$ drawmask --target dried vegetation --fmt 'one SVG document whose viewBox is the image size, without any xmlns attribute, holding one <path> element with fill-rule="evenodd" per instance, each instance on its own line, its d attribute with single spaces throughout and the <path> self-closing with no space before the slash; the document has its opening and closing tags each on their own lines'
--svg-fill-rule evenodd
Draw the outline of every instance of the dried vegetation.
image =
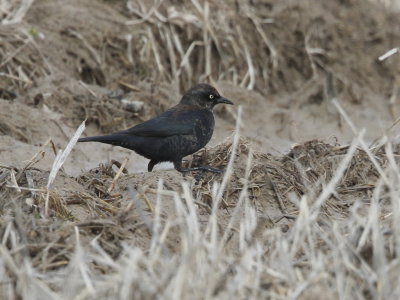
<svg viewBox="0 0 400 300">
<path fill-rule="evenodd" d="M 101 166 L 76 178 L 59 173 L 50 191 L 45 186 L 50 173 L 30 168 L 20 170 L 1 165 L 1 199 L 11 199 L 1 203 L 2 221 L 2 234 L 3 298 L 8 294 L 37 298 L 50 298 L 55 293 L 62 297 L 126 297 L 153 297 L 178 293 L 180 297 L 209 294 L 210 297 L 228 297 L 233 294 L 241 298 L 252 296 L 277 298 L 293 296 L 316 297 L 322 293 L 329 293 L 332 298 L 352 296 L 372 298 L 384 294 L 389 296 L 399 292 L 390 284 L 396 277 L 397 211 L 396 184 L 399 175 L 393 153 L 389 145 L 375 153 L 359 148 L 357 140 L 349 147 L 326 144 L 320 141 L 311 141 L 294 147 L 287 155 L 277 157 L 252 151 L 247 141 L 236 136 L 194 158 L 192 163 L 205 162 L 227 167 L 225 178 L 214 178 L 206 174 L 197 174 L 180 179 L 158 182 L 148 174 L 123 175 L 115 182 L 117 171 L 111 166 Z M 384 291 L 376 289 L 376 284 L 366 284 L 367 279 L 392 287 Z M 369 154 L 378 162 L 377 167 L 370 161 Z M 347 287 L 344 291 L 336 287 L 338 283 Z M 50 209 L 46 213 L 46 200 Z"/>
<path fill-rule="evenodd" d="M 213 148 L 207 148 L 194 155 L 187 164 L 207 164 L 227 170 L 223 176 L 196 172 L 185 176 L 166 170 L 150 173 L 126 174 L 126 162 L 112 162 L 73 177 L 65 173 L 62 167 L 83 129 L 83 124 L 63 151 L 58 153 L 56 144 L 49 140 L 28 162 L 0 162 L 0 299 L 197 299 L 243 299 L 260 298 L 283 299 L 395 299 L 400 297 L 399 277 L 400 227 L 398 144 L 384 138 L 368 147 L 361 131 L 353 130 L 356 137 L 350 146 L 316 140 L 295 144 L 286 154 L 274 155 L 254 150 L 251 142 L 239 134 L 241 110 L 228 116 L 238 120 L 235 134 Z M 336 99 L 359 104 L 366 92 L 380 93 L 382 98 L 390 96 L 391 104 L 396 102 L 399 71 L 393 64 L 374 60 L 399 40 L 398 14 L 388 12 L 380 5 L 363 1 L 263 1 L 121 1 L 66 1 L 61 5 L 52 1 L 1 1 L 0 52 L 0 97 L 5 105 L 16 104 L 15 114 L 22 110 L 19 105 L 62 114 L 66 123 L 76 127 L 88 116 L 87 123 L 95 123 L 100 131 L 110 131 L 155 114 L 173 103 L 181 90 L 199 81 L 223 82 L 268 94 L 289 93 L 297 106 L 329 98 L 339 110 L 341 117 L 354 128 Z M 32 145 L 37 130 L 23 128 L 0 113 L 0 133 Z M 56 157 L 53 167 L 45 170 L 35 167 L 49 147 Z M 84 22 L 77 18 L 79 8 L 91 9 Z"/>
</svg>

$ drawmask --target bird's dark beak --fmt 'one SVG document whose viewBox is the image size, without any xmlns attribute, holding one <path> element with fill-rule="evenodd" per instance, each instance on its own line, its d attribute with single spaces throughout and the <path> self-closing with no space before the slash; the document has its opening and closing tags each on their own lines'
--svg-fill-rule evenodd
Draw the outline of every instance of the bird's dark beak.
<svg viewBox="0 0 400 300">
<path fill-rule="evenodd" d="M 221 96 L 221 98 L 220 96 L 217 100 L 216 98 L 216 103 L 219 104 L 228 104 L 233 105 L 235 104 L 231 101 Z"/>
</svg>

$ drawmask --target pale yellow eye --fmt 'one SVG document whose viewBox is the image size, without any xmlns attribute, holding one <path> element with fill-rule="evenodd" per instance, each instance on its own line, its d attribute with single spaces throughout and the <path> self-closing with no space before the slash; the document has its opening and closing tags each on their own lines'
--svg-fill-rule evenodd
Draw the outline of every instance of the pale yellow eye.
<svg viewBox="0 0 400 300">
<path fill-rule="evenodd" d="M 212 94 L 210 94 L 209 97 L 210 100 L 213 100 L 214 99 L 214 95 Z"/>
</svg>

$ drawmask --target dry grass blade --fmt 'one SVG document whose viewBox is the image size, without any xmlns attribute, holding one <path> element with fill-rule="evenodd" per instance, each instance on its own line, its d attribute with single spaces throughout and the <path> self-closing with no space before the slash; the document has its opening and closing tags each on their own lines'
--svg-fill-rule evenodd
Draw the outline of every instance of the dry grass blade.
<svg viewBox="0 0 400 300">
<path fill-rule="evenodd" d="M 66 160 L 75 144 L 76 144 L 80 136 L 83 132 L 85 129 L 85 122 L 82 122 L 81 124 L 76 131 L 64 150 L 65 151 L 60 151 L 57 155 L 56 159 L 54 161 L 52 168 L 50 172 L 48 181 L 47 186 L 49 190 L 58 172 Z"/>
<path fill-rule="evenodd" d="M 0 68 L 1 68 L 6 65 L 15 57 L 21 52 L 22 52 L 27 45 L 31 42 L 30 39 L 25 39 L 23 44 L 16 49 L 15 52 L 11 53 L 5 58 L 3 60 L 0 64 Z"/>
<path fill-rule="evenodd" d="M 100 56 L 97 52 L 84 36 L 77 32 L 71 29 L 70 29 L 66 32 L 72 36 L 78 39 L 79 39 L 92 55 L 92 58 L 93 56 L 95 62 L 100 66 L 102 65 L 102 61 Z"/>
<path fill-rule="evenodd" d="M 240 135 L 241 118 L 242 112 L 242 108 L 240 105 L 238 109 L 235 132 L 233 141 L 232 146 L 232 150 L 230 158 L 227 166 L 225 172 L 221 185 L 218 190 L 218 192 L 213 200 L 213 204 L 215 208 L 218 208 L 219 204 L 222 199 L 222 196 L 224 192 L 229 179 L 233 172 L 233 166 L 234 162 Z"/>
<path fill-rule="evenodd" d="M 26 171 L 27 170 L 40 161 L 44 157 L 45 151 L 44 151 L 47 146 L 51 143 L 54 148 L 54 144 L 52 142 L 51 138 L 49 138 L 42 146 L 39 151 L 38 150 L 35 154 L 24 167 L 19 173 L 17 177 L 17 179 L 18 181 L 21 177 Z"/>
<path fill-rule="evenodd" d="M 224 232 L 222 239 L 221 238 L 219 249 L 220 253 L 222 253 L 222 251 L 234 226 L 234 223 L 237 222 L 238 217 L 242 209 L 248 207 L 245 202 L 248 198 L 247 189 L 250 175 L 252 159 L 253 159 L 253 155 L 251 151 L 250 151 L 248 155 L 246 166 L 245 177 L 244 176 L 245 182 L 243 188 L 240 194 L 239 199 L 232 216 Z M 256 220 L 254 220 L 254 215 L 252 222 L 253 220 L 256 224 Z M 243 240 L 242 243 L 243 245 Z"/>
<path fill-rule="evenodd" d="M 112 193 L 111 192 L 115 187 L 115 185 L 119 177 L 120 177 L 126 166 L 129 161 L 129 158 L 125 158 L 116 174 L 112 182 L 107 190 L 108 193 Z"/>
<path fill-rule="evenodd" d="M 180 67 L 179 68 L 177 72 L 177 74 L 178 78 L 181 73 L 184 66 L 187 71 L 189 76 L 190 81 L 191 79 L 191 73 L 192 75 L 191 68 L 189 62 L 189 58 L 192 52 L 196 46 L 203 46 L 204 44 L 205 43 L 198 41 L 194 41 L 196 42 L 192 42 L 188 48 L 181 61 Z"/>
<path fill-rule="evenodd" d="M 14 170 L 12 168 L 11 171 L 10 175 L 11 179 L 11 183 L 13 184 L 13 186 L 17 191 L 18 192 L 20 193 L 21 192 L 21 188 L 19 187 L 16 179 Z"/>
<path fill-rule="evenodd" d="M 155 0 L 153 6 L 149 9 L 147 13 L 142 13 L 130 6 L 128 2 L 128 7 L 131 11 L 136 13 L 136 14 L 141 18 L 137 20 L 133 20 L 127 21 L 124 23 L 127 25 L 137 25 L 147 21 L 149 21 L 153 14 L 155 14 L 160 5 L 162 4 L 164 0 Z"/>
<path fill-rule="evenodd" d="M 259 19 L 255 14 L 248 12 L 248 17 L 254 24 L 263 41 L 268 48 L 271 53 L 271 58 L 273 71 L 278 69 L 278 52 L 275 47 L 262 28 Z"/>
<path fill-rule="evenodd" d="M 331 180 L 318 197 L 314 204 L 314 209 L 319 210 L 324 202 L 335 192 L 335 188 L 338 183 L 341 179 L 349 166 L 350 162 L 353 157 L 358 145 L 358 141 L 363 138 L 364 131 L 361 131 L 357 139 L 354 140 L 346 154 L 344 158 L 340 163 L 333 176 Z"/>
<path fill-rule="evenodd" d="M 206 29 L 210 28 L 209 23 L 210 13 L 208 0 L 204 2 L 203 17 L 203 21 L 205 25 L 203 29 L 203 41 L 205 49 L 205 72 L 204 76 L 205 78 L 209 78 L 211 74 L 211 67 L 212 63 L 211 58 L 211 42 L 209 37 L 208 34 L 209 31 Z"/>
<path fill-rule="evenodd" d="M 400 50 L 400 48 L 394 48 L 390 50 L 383 54 L 384 55 L 379 56 L 378 60 L 381 61 L 385 60 L 391 56 L 399 52 Z"/>
<path fill-rule="evenodd" d="M 390 184 L 386 174 L 384 172 L 377 161 L 376 160 L 374 156 L 368 147 L 362 136 L 363 135 L 358 135 L 360 145 L 367 154 L 382 178 L 385 182 L 386 184 Z M 355 126 L 349 117 L 343 109 L 337 100 L 338 99 L 333 99 L 332 103 L 333 103 L 350 127 L 354 134 L 357 134 L 358 132 Z"/>
<path fill-rule="evenodd" d="M 49 216 L 49 210 L 50 190 L 51 186 L 58 172 L 66 160 L 72 149 L 74 147 L 85 128 L 85 120 L 78 128 L 74 135 L 69 142 L 64 150 L 65 151 L 60 151 L 57 155 L 53 163 L 53 165 L 48 178 L 47 187 L 47 192 L 45 200 L 45 216 Z"/>
<path fill-rule="evenodd" d="M 154 55 L 160 76 L 163 76 L 165 72 L 164 67 L 162 63 L 161 57 L 158 49 L 157 44 L 154 37 L 153 33 L 149 27 L 147 31 L 147 32 L 152 50 Z"/>
<path fill-rule="evenodd" d="M 243 35 L 241 28 L 238 25 L 236 28 L 238 33 L 240 42 L 244 50 L 244 54 L 247 62 L 248 70 L 249 82 L 247 86 L 247 89 L 251 90 L 254 88 L 255 84 L 256 72 L 253 64 L 251 55 L 248 47 Z M 245 77 L 242 81 L 241 86 L 244 86 L 246 81 L 246 75 Z"/>
<path fill-rule="evenodd" d="M 16 189 L 18 189 L 22 191 L 29 191 L 33 193 L 35 192 L 44 193 L 48 191 L 45 189 L 30 188 L 22 187 L 14 185 L 6 185 L 6 187 Z"/>
<path fill-rule="evenodd" d="M 6 25 L 8 25 L 18 23 L 22 21 L 29 9 L 32 5 L 34 1 L 35 0 L 25 0 L 14 3 L 12 1 L 4 0 L 0 3 L 0 9 L 4 15 L 2 17 L 1 24 Z"/>
<path fill-rule="evenodd" d="M 87 85 L 83 82 L 80 80 L 79 79 L 79 84 L 85 88 L 94 98 L 98 98 L 98 97 L 94 91 L 87 86 L 89 85 Z"/>
<path fill-rule="evenodd" d="M 8 78 L 14 80 L 20 81 L 25 83 L 29 85 L 31 85 L 34 83 L 30 80 L 25 78 L 18 77 L 13 75 L 7 74 L 3 72 L 0 72 L 0 76 Z"/>
</svg>

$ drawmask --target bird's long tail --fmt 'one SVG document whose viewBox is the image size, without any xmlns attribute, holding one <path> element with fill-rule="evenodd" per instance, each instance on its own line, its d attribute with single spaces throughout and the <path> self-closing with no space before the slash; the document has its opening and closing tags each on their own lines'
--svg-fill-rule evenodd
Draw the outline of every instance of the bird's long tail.
<svg viewBox="0 0 400 300">
<path fill-rule="evenodd" d="M 111 134 L 113 135 L 100 136 L 96 136 L 80 138 L 78 141 L 79 142 L 97 142 L 114 145 L 121 146 L 126 138 L 126 137 L 123 136 L 119 134 Z"/>
</svg>

